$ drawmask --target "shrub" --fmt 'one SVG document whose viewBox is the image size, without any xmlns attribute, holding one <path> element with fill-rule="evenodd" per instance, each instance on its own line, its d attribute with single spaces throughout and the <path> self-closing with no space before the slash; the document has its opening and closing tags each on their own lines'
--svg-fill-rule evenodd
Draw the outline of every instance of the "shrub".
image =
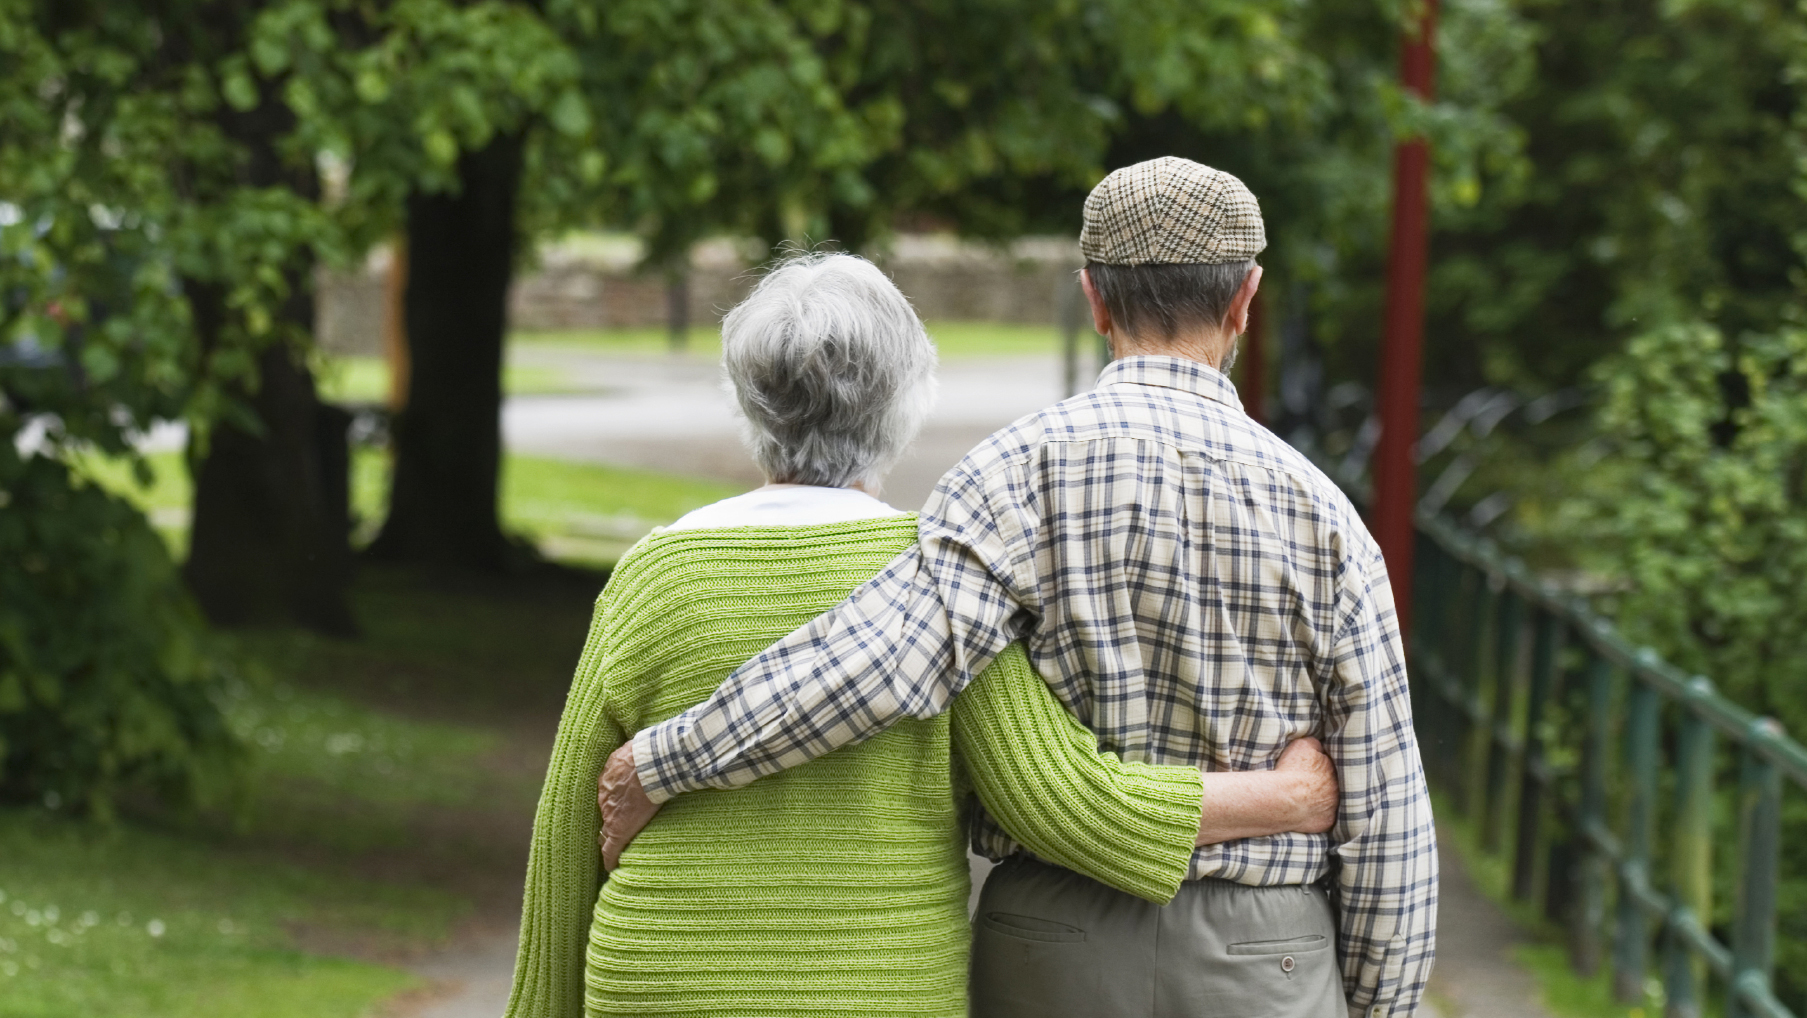
<svg viewBox="0 0 1807 1018">
<path fill-rule="evenodd" d="M 108 815 L 122 791 L 146 788 L 180 799 L 204 798 L 223 786 L 238 750 L 219 707 L 224 673 L 164 545 L 143 515 L 126 502 L 76 478 L 61 461 L 45 455 L 20 456 L 9 442 L 0 444 L 0 798 L 36 800 Z"/>
<path fill-rule="evenodd" d="M 1807 601 L 1799 593 L 1807 571 L 1807 418 L 1807 331 L 1744 337 L 1734 346 L 1711 326 L 1676 325 L 1638 337 L 1599 371 L 1605 394 L 1598 421 L 1609 483 L 1595 484 L 1569 508 L 1569 530 L 1575 547 L 1586 550 L 1591 568 L 1622 580 L 1624 589 L 1607 604 L 1628 637 L 1655 648 L 1678 667 L 1710 676 L 1725 694 L 1753 710 L 1779 717 L 1800 737 L 1807 729 Z"/>
</svg>

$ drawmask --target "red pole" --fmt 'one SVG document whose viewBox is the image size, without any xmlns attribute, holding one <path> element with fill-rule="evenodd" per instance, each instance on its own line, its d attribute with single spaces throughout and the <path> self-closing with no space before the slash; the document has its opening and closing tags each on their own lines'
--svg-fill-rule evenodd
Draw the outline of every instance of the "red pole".
<svg viewBox="0 0 1807 1018">
<path fill-rule="evenodd" d="M 1381 432 L 1374 456 L 1374 532 L 1387 563 L 1402 634 L 1409 633 L 1414 530 L 1413 512 L 1417 496 L 1413 449 L 1419 433 L 1424 294 L 1428 241 L 1427 186 L 1429 149 L 1423 137 L 1400 142 L 1395 151 L 1392 223 L 1378 407 Z M 1416 32 L 1408 32 L 1402 41 L 1401 78 L 1406 89 L 1427 101 L 1433 98 L 1434 34 L 1437 0 L 1425 0 Z"/>
<path fill-rule="evenodd" d="M 1266 379 L 1264 340 L 1265 328 L 1264 299 L 1258 290 L 1249 307 L 1246 333 L 1243 339 L 1243 348 L 1239 358 L 1241 373 L 1240 397 L 1247 415 L 1257 423 L 1265 425 L 1265 406 L 1264 402 Z"/>
</svg>

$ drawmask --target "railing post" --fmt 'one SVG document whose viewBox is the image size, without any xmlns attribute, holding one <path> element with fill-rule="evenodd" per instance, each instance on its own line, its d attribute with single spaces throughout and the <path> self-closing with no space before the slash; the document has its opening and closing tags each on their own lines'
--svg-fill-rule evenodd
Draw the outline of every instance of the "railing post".
<svg viewBox="0 0 1807 1018">
<path fill-rule="evenodd" d="M 1425 604 L 1435 604 L 1435 598 L 1431 577 L 1434 567 L 1427 556 L 1421 559 L 1419 555 L 1426 553 L 1432 542 L 1421 532 L 1416 532 L 1413 539 L 1421 546 L 1415 550 L 1413 565 L 1414 572 L 1412 593 L 1415 600 L 1412 613 L 1417 614 Z M 1415 633 L 1401 633 L 1409 653 L 1416 650 L 1422 645 L 1424 635 L 1422 631 Z"/>
<path fill-rule="evenodd" d="M 1429 735 L 1435 746 L 1441 782 L 1445 788 L 1459 780 L 1465 718 L 1460 695 L 1463 668 L 1473 620 L 1472 577 L 1477 570 L 1444 551 L 1439 587 L 1443 601 L 1440 608 L 1438 650 L 1439 676 L 1435 686 L 1437 697 L 1436 730 Z"/>
<path fill-rule="evenodd" d="M 1456 754 L 1456 771 L 1449 783 L 1454 807 L 1465 816 L 1474 817 L 1476 802 L 1485 804 L 1485 791 L 1477 785 L 1476 777 L 1485 773 L 1475 766 L 1477 750 L 1484 754 L 1487 739 L 1476 739 L 1476 733 L 1487 734 L 1486 717 L 1481 696 L 1481 685 L 1489 654 L 1486 636 L 1497 627 L 1498 603 L 1499 595 L 1485 569 L 1475 569 L 1474 575 L 1475 588 L 1469 622 L 1469 638 L 1464 650 L 1461 672 L 1455 692 L 1460 722 Z"/>
<path fill-rule="evenodd" d="M 1774 955 L 1781 824 L 1781 781 L 1778 769 L 1748 746 L 1743 753 L 1739 801 L 1739 827 L 1743 856 L 1733 929 L 1731 990 L 1728 996 L 1727 1018 L 1746 1018 L 1754 1013 L 1743 1001 L 1744 992 L 1770 988 Z M 1752 740 L 1777 734 L 1779 725 L 1765 717 L 1751 723 Z"/>
<path fill-rule="evenodd" d="M 1444 552 L 1440 545 L 1421 532 L 1416 532 L 1414 538 L 1420 545 L 1413 557 L 1413 595 L 1418 603 L 1413 606 L 1413 615 L 1424 622 L 1412 632 L 1403 634 L 1410 652 L 1417 655 L 1434 655 L 1437 648 L 1436 642 L 1441 601 L 1439 580 Z"/>
<path fill-rule="evenodd" d="M 1520 631 L 1525 607 L 1523 598 L 1509 587 L 1501 593 L 1501 606 L 1495 644 L 1493 706 L 1486 723 L 1489 746 L 1483 819 L 1483 848 L 1489 853 L 1498 853 L 1503 839 L 1503 814 L 1510 775 L 1512 744 L 1511 717 Z"/>
<path fill-rule="evenodd" d="M 1605 923 L 1605 894 L 1608 871 L 1607 860 L 1594 837 L 1607 831 L 1607 787 L 1612 720 L 1611 715 L 1614 669 L 1609 660 L 1591 653 L 1585 671 L 1587 714 L 1586 736 L 1583 748 L 1581 794 L 1579 818 L 1581 856 L 1579 864 L 1579 898 L 1571 918 L 1571 964 L 1580 974 L 1590 977 L 1598 970 L 1601 958 L 1601 936 Z"/>
<path fill-rule="evenodd" d="M 1428 777 L 1435 782 L 1442 762 L 1434 736 L 1441 727 L 1439 716 L 1441 702 L 1440 681 L 1436 676 L 1442 671 L 1441 648 L 1444 562 L 1447 554 L 1440 544 L 1421 531 L 1414 531 L 1414 539 L 1419 545 L 1412 557 L 1411 595 L 1418 600 L 1411 613 L 1418 622 L 1411 631 L 1403 634 L 1410 664 L 1408 681 L 1415 724 L 1420 733 L 1423 762 Z"/>
<path fill-rule="evenodd" d="M 1697 1018 L 1702 1012 L 1701 1002 L 1704 967 L 1680 931 L 1684 925 L 1695 924 L 1704 927 L 1711 923 L 1711 825 L 1714 736 L 1712 727 L 1685 701 L 1681 704 L 1676 777 L 1676 809 L 1672 874 L 1674 901 L 1665 939 L 1665 1015 L 1669 1018 Z M 1695 679 L 1694 684 L 1705 684 L 1705 679 Z"/>
<path fill-rule="evenodd" d="M 1562 634 L 1562 622 L 1549 610 L 1540 606 L 1535 609 L 1530 684 L 1526 715 L 1512 891 L 1514 898 L 1527 899 L 1534 893 L 1539 849 L 1542 837 L 1543 797 L 1547 776 L 1545 769 L 1543 727 L 1545 710 L 1555 682 L 1556 662 Z"/>
<path fill-rule="evenodd" d="M 1650 828 L 1655 809 L 1660 722 L 1660 700 L 1657 691 L 1646 683 L 1635 668 L 1631 670 L 1625 729 L 1625 763 L 1630 789 L 1622 862 L 1619 873 L 1614 956 L 1614 990 L 1618 1001 L 1629 1004 L 1644 1001 L 1647 958 L 1650 940 L 1648 919 L 1641 898 L 1650 881 Z"/>
</svg>

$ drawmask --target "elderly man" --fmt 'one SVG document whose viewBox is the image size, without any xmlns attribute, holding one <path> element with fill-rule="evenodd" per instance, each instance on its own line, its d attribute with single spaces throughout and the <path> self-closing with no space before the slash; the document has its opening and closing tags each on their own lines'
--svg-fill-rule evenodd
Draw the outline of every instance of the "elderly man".
<svg viewBox="0 0 1807 1018">
<path fill-rule="evenodd" d="M 1247 417 L 1225 374 L 1260 279 L 1265 234 L 1256 199 L 1235 176 L 1170 156 L 1113 172 L 1087 197 L 1081 238 L 1084 292 L 1115 357 L 1095 388 L 994 434 L 945 476 L 920 517 L 918 544 L 843 602 L 738 669 L 705 704 L 640 733 L 611 759 L 602 781 L 606 855 L 616 855 L 662 801 L 689 790 L 738 786 L 869 736 L 901 718 L 934 716 L 1008 644 L 1019 639 L 1059 699 L 1123 759 L 1239 770 L 1272 766 L 1291 739 L 1317 734 L 1337 766 L 1342 788 L 1338 822 L 1327 834 L 1282 834 L 1198 848 L 1186 884 L 1169 906 L 1152 906 L 1021 854 L 996 826 L 980 818 L 976 843 L 1003 863 L 985 886 L 975 926 L 972 998 L 976 1015 L 1173 1016 L 1411 1016 L 1433 963 L 1437 878 L 1434 831 L 1409 709 L 1404 660 L 1384 561 L 1346 497 L 1303 457 Z"/>
</svg>

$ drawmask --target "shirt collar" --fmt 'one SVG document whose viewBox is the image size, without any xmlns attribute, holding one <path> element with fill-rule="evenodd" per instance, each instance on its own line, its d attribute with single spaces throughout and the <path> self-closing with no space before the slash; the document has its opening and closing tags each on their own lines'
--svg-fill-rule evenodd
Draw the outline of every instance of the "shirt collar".
<svg viewBox="0 0 1807 1018">
<path fill-rule="evenodd" d="M 1184 391 L 1225 404 L 1239 411 L 1243 409 L 1237 390 L 1225 375 L 1203 363 L 1185 358 L 1151 355 L 1135 355 L 1112 361 L 1100 374 L 1098 387 L 1126 384 L 1156 386 Z"/>
</svg>

